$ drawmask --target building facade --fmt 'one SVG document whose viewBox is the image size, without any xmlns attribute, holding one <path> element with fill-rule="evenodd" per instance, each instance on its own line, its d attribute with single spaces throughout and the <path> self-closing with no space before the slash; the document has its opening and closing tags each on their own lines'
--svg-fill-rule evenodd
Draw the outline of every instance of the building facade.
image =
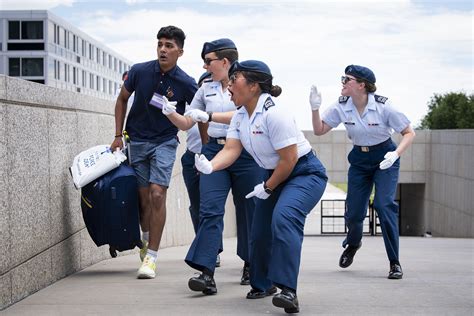
<svg viewBox="0 0 474 316">
<path fill-rule="evenodd" d="M 131 62 L 62 19 L 45 10 L 26 10 L 24 11 L 0 11 L 0 74 L 8 75 L 62 89 L 76 92 L 110 100 L 115 98 L 115 94 L 122 82 L 122 73 L 131 68 Z"/>
</svg>

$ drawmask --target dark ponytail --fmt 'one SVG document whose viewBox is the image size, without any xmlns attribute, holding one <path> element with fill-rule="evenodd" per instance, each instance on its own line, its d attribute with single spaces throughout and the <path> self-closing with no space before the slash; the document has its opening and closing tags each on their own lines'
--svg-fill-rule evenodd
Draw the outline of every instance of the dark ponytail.
<svg viewBox="0 0 474 316">
<path fill-rule="evenodd" d="M 282 92 L 282 88 L 277 85 L 272 85 L 272 81 L 273 77 L 267 74 L 260 72 L 246 71 L 242 71 L 242 74 L 247 81 L 249 82 L 258 83 L 262 93 L 268 93 L 272 96 L 274 97 L 278 97 Z"/>
<path fill-rule="evenodd" d="M 282 88 L 280 86 L 276 85 L 272 85 L 270 89 L 270 95 L 274 97 L 278 97 L 282 92 Z"/>
</svg>

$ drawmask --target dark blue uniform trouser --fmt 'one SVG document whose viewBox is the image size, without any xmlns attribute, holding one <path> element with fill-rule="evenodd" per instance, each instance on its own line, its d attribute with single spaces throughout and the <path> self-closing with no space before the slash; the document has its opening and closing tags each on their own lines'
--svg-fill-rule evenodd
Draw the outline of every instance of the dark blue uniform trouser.
<svg viewBox="0 0 474 316">
<path fill-rule="evenodd" d="M 379 218 L 388 259 L 392 261 L 399 259 L 399 239 L 398 216 L 398 204 L 394 201 L 397 187 L 400 162 L 399 158 L 389 169 L 381 170 L 379 167 L 380 162 L 384 160 L 384 156 L 387 152 L 396 150 L 396 145 L 390 140 L 380 144 L 370 147 L 370 152 L 364 152 L 358 147 L 354 147 L 348 156 L 350 167 L 348 173 L 348 181 L 347 208 L 345 214 L 345 219 L 348 230 L 347 236 L 343 243 L 343 246 L 349 245 L 356 246 L 360 243 L 363 233 L 363 223 L 367 211 L 369 200 L 373 185 L 375 184 L 374 207 Z"/>
<path fill-rule="evenodd" d="M 198 231 L 185 259 L 186 263 L 196 269 L 202 271 L 204 267 L 214 272 L 217 253 L 222 251 L 222 236 L 224 221 L 225 205 L 228 194 L 231 188 L 236 212 L 237 232 L 237 255 L 243 260 L 249 263 L 249 238 L 255 206 L 256 198 L 246 199 L 245 195 L 253 191 L 255 185 L 263 181 L 266 171 L 259 167 L 247 151 L 243 150 L 239 158 L 230 166 L 226 169 L 214 172 L 208 175 L 200 174 L 200 219 Z M 203 146 L 202 152 L 210 161 L 224 146 L 213 141 Z"/>
<path fill-rule="evenodd" d="M 182 155 L 181 159 L 182 167 L 182 173 L 186 188 L 188 193 L 190 204 L 189 210 L 193 226 L 195 233 L 197 233 L 199 222 L 200 193 L 199 188 L 200 179 L 200 175 L 198 171 L 194 166 L 195 160 L 195 154 L 189 150 L 185 150 L 187 151 Z"/>
<path fill-rule="evenodd" d="M 258 200 L 251 233 L 251 246 L 250 279 L 252 288 L 260 290 L 268 290 L 273 284 L 279 287 L 285 286 L 296 290 L 298 277 L 305 222 L 306 217 L 319 201 L 325 189 L 327 182 L 327 178 L 324 167 L 314 154 L 311 152 L 299 159 L 288 179 L 277 187 L 267 200 Z"/>
</svg>

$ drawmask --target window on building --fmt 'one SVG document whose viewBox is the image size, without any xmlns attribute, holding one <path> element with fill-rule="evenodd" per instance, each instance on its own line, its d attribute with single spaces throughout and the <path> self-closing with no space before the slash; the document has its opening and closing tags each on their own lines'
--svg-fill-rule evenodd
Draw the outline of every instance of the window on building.
<svg viewBox="0 0 474 316">
<path fill-rule="evenodd" d="M 9 27 L 8 30 L 9 37 L 8 38 L 12 40 L 15 39 L 20 39 L 20 21 L 9 21 L 8 26 Z"/>
<path fill-rule="evenodd" d="M 40 50 L 44 50 L 44 43 L 18 42 L 14 43 L 8 43 L 7 48 L 7 50 L 12 51 L 23 51 Z"/>
<path fill-rule="evenodd" d="M 86 87 L 86 71 L 84 70 L 82 70 L 82 86 L 85 87 Z"/>
<path fill-rule="evenodd" d="M 54 42 L 55 44 L 57 41 L 57 36 L 58 38 L 57 33 L 57 31 L 56 24 L 53 24 L 53 30 L 54 38 L 53 36 Z"/>
<path fill-rule="evenodd" d="M 105 93 L 107 93 L 107 86 L 108 88 L 107 84 L 107 81 L 104 77 L 103 80 L 102 91 Z"/>
<path fill-rule="evenodd" d="M 87 49 L 86 44 L 87 44 L 85 40 L 82 40 L 82 56 L 85 57 L 86 57 L 86 53 Z"/>
<path fill-rule="evenodd" d="M 11 40 L 34 40 L 43 39 L 43 21 L 8 21 L 8 38 Z"/>
<path fill-rule="evenodd" d="M 58 45 L 60 45 L 60 29 L 59 25 L 56 25 L 56 39 L 55 43 Z"/>
<path fill-rule="evenodd" d="M 32 40 L 43 39 L 43 21 L 22 21 L 21 24 L 21 29 L 22 39 L 28 39 Z"/>
<path fill-rule="evenodd" d="M 94 89 L 94 76 L 91 72 L 89 75 L 89 87 L 90 89 Z"/>
<path fill-rule="evenodd" d="M 100 49 L 98 48 L 96 48 L 96 62 L 99 63 L 100 63 Z"/>
<path fill-rule="evenodd" d="M 102 62 L 103 66 L 106 66 L 107 55 L 104 51 L 102 57 Z"/>
<path fill-rule="evenodd" d="M 21 69 L 22 76 L 43 76 L 44 74 L 44 69 L 43 58 L 22 58 Z"/>
<path fill-rule="evenodd" d="M 96 76 L 96 90 L 99 91 L 100 91 L 100 80 L 99 76 Z"/>
<path fill-rule="evenodd" d="M 64 81 L 67 82 L 69 81 L 68 70 L 68 66 L 70 65 L 66 64 L 64 66 Z"/>
<path fill-rule="evenodd" d="M 27 77 L 40 76 L 40 77 L 44 75 L 44 67 L 43 58 L 9 58 L 9 76 L 22 76 Z"/>
<path fill-rule="evenodd" d="M 20 76 L 20 58 L 9 58 L 9 76 Z"/>
<path fill-rule="evenodd" d="M 77 85 L 75 84 L 77 84 L 77 71 L 76 67 L 73 67 L 73 84 Z"/>
</svg>

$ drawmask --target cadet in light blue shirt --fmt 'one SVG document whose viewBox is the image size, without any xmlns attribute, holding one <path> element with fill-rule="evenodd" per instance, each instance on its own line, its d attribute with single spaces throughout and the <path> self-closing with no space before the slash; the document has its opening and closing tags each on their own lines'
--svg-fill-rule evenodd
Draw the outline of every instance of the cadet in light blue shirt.
<svg viewBox="0 0 474 316">
<path fill-rule="evenodd" d="M 268 66 L 260 61 L 250 60 L 234 64 L 230 71 L 231 83 L 229 87 L 234 103 L 242 106 L 233 116 L 227 135 L 227 141 L 223 149 L 210 161 L 204 156 L 196 156 L 196 168 L 205 174 L 211 174 L 225 168 L 233 163 L 244 149 L 248 151 L 259 165 L 267 171 L 266 178 L 247 193 L 247 198 L 258 197 L 251 233 L 250 281 L 252 288 L 247 294 L 247 299 L 257 299 L 272 295 L 280 288 L 281 292 L 275 295 L 272 300 L 273 305 L 282 308 L 288 313 L 296 313 L 300 310 L 296 293 L 305 220 L 307 215 L 319 201 L 326 187 L 327 179 L 324 168 L 313 152 L 311 146 L 297 126 L 294 119 L 287 109 L 275 103 L 274 98 L 281 94 L 281 88 L 272 84 L 273 77 Z"/>
<path fill-rule="evenodd" d="M 312 111 L 313 130 L 316 135 L 323 135 L 340 124 L 344 124 L 349 138 L 353 142 L 354 146 L 348 157 L 350 165 L 348 176 L 347 209 L 345 215 L 345 219 L 348 230 L 347 236 L 343 243 L 344 250 L 339 261 L 340 267 L 347 268 L 352 264 L 355 254 L 362 244 L 363 222 L 365 218 L 372 189 L 375 183 L 374 206 L 378 214 L 388 258 L 390 262 L 389 279 L 401 279 L 403 274 L 399 259 L 399 249 L 398 204 L 394 201 L 397 187 L 400 162 L 399 157 L 412 142 L 415 134 L 407 117 L 396 109 L 386 97 L 373 94 L 376 90 L 374 74 L 369 68 L 357 65 L 350 65 L 345 68 L 345 75 L 341 79 L 343 85 L 340 99 L 327 109 L 321 118 L 319 112 L 321 101 L 321 95 L 315 86 L 311 87 L 310 100 Z M 394 131 L 403 135 L 401 142 L 398 146 L 391 140 L 391 136 Z"/>
<path fill-rule="evenodd" d="M 214 277 L 216 257 L 222 250 L 222 234 L 223 230 L 226 199 L 231 189 L 236 212 L 237 230 L 237 254 L 244 261 L 244 265 L 240 285 L 249 285 L 250 256 L 249 251 L 250 246 L 249 236 L 255 209 L 256 199 L 246 199 L 245 196 L 255 185 L 263 180 L 265 170 L 259 167 L 250 154 L 244 150 L 233 164 L 224 169 L 212 174 L 200 174 L 200 220 L 198 230 L 185 259 L 186 263 L 197 270 L 203 272 L 197 277 L 189 278 L 188 285 L 191 290 L 201 292 L 206 295 L 218 293 Z M 211 159 L 223 149 L 231 117 L 236 107 L 227 88 L 229 80 L 228 72 L 232 63 L 237 60 L 238 54 L 235 44 L 229 39 L 224 38 L 204 43 L 201 56 L 204 62 L 204 67 L 212 76 L 213 82 L 204 82 L 195 95 L 190 105 L 191 110 L 183 116 L 175 112 L 168 114 L 168 118 L 180 129 L 186 129 L 196 122 L 210 123 L 207 132 L 209 139 L 208 143 L 203 142 L 202 154 Z"/>
</svg>

